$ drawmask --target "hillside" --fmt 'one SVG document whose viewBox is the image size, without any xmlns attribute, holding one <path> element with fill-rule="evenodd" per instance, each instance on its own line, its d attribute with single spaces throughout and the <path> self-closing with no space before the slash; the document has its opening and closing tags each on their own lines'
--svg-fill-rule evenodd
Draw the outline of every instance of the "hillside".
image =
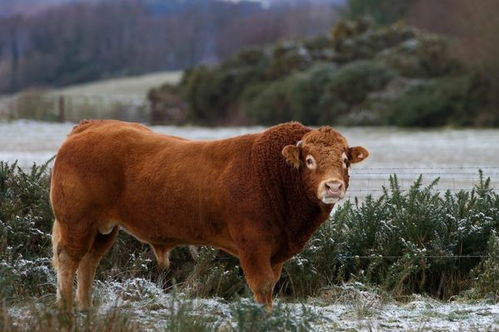
<svg viewBox="0 0 499 332">
<path fill-rule="evenodd" d="M 247 49 L 214 66 L 198 66 L 186 72 L 178 85 L 165 84 L 151 91 L 149 95 L 156 118 L 168 123 L 197 123 L 207 125 L 233 124 L 268 125 L 293 120 L 312 125 L 330 124 L 341 125 L 452 126 L 499 126 L 499 115 L 491 110 L 488 97 L 492 89 L 484 75 L 463 63 L 453 52 L 451 39 L 443 35 L 432 34 L 401 22 L 380 27 L 368 19 L 342 20 L 332 28 L 329 35 L 278 43 L 267 47 Z"/>
</svg>

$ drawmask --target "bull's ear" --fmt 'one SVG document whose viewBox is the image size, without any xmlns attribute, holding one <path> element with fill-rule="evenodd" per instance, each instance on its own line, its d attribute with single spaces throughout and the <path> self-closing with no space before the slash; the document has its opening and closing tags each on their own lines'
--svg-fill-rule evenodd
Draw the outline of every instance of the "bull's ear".
<svg viewBox="0 0 499 332">
<path fill-rule="evenodd" d="M 365 159 L 369 156 L 369 152 L 364 147 L 360 146 L 355 146 L 357 147 L 350 147 L 349 149 L 348 158 L 351 164 L 352 163 L 356 163 L 360 162 Z"/>
<path fill-rule="evenodd" d="M 282 154 L 285 158 L 287 162 L 296 168 L 299 168 L 300 164 L 301 164 L 300 159 L 300 150 L 299 145 L 288 145 L 283 148 L 282 153 Z"/>
</svg>

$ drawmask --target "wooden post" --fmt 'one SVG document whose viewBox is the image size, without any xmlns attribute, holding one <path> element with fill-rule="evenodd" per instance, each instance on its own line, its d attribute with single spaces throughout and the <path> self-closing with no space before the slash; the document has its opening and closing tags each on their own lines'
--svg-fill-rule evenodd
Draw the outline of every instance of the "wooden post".
<svg viewBox="0 0 499 332">
<path fill-rule="evenodd" d="M 58 102 L 59 114 L 59 122 L 64 122 L 65 120 L 65 107 L 64 96 L 60 95 L 59 98 Z"/>
</svg>

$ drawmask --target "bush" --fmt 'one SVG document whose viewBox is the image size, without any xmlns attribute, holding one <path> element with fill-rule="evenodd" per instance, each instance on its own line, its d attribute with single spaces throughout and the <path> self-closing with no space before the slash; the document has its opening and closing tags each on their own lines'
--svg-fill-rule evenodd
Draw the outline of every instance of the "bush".
<svg viewBox="0 0 499 332">
<path fill-rule="evenodd" d="M 351 105 L 363 101 L 366 96 L 369 92 L 381 89 L 393 78 L 394 72 L 380 63 L 373 61 L 357 61 L 348 64 L 342 67 L 341 68 L 329 83 L 326 88 L 332 96 L 341 97 L 344 102 Z"/>
<path fill-rule="evenodd" d="M 459 73 L 462 69 L 460 64 L 450 52 L 450 42 L 445 38 L 440 36 L 418 32 L 414 38 L 405 41 L 394 47 L 386 49 L 379 53 L 375 58 L 397 71 L 401 76 L 411 78 L 432 78 Z"/>
<path fill-rule="evenodd" d="M 487 254 L 487 241 L 493 231 L 499 229 L 499 196 L 490 186 L 490 180 L 484 180 L 480 174 L 480 181 L 471 192 L 461 191 L 455 194 L 447 192 L 443 196 L 431 190 L 437 182 L 422 188 L 420 176 L 408 192 L 401 192 L 396 176 L 390 177 L 390 186 L 378 200 L 368 197 L 365 202 L 348 202 L 336 211 L 333 225 L 327 223 L 316 238 L 322 239 L 327 237 L 322 232 L 335 233 L 334 242 L 337 246 L 329 245 L 329 252 L 315 252 L 312 257 L 329 256 L 335 266 L 326 266 L 327 271 L 338 271 L 337 278 L 344 279 L 356 278 L 372 284 L 377 284 L 397 295 L 417 293 L 427 293 L 434 296 L 447 298 L 470 286 L 471 277 L 470 272 L 481 260 L 476 257 L 459 258 L 456 256 L 482 256 Z M 321 250 L 328 247 L 317 243 L 312 247 Z M 319 272 L 326 268 L 318 264 L 313 264 Z M 305 257 L 310 257 L 310 249 L 306 249 Z M 333 226 L 334 231 L 326 229 Z"/>
<path fill-rule="evenodd" d="M 341 116 L 347 114 L 354 106 L 363 102 L 369 93 L 383 88 L 393 77 L 395 73 L 380 63 L 372 61 L 357 61 L 341 67 L 337 69 L 335 65 L 323 63 L 316 64 L 305 71 L 295 73 L 283 79 L 273 82 L 259 85 L 249 88 L 245 91 L 243 109 L 254 122 L 269 125 L 292 120 L 299 121 L 309 125 L 319 125 L 323 123 L 341 123 Z"/>
<path fill-rule="evenodd" d="M 247 50 L 239 53 L 224 63 L 218 68 L 210 68 L 202 66 L 186 71 L 179 86 L 180 93 L 189 105 L 188 120 L 199 123 L 206 124 L 226 123 L 239 116 L 237 113 L 237 102 L 244 89 L 249 85 L 265 80 L 267 59 L 263 52 L 256 50 Z"/>
<path fill-rule="evenodd" d="M 365 59 L 372 59 L 380 52 L 395 46 L 415 36 L 417 31 L 415 28 L 401 24 L 394 24 L 377 29 L 372 29 L 370 21 L 366 20 L 348 21 L 341 21 L 334 26 L 331 31 L 332 41 L 332 46 L 335 52 L 332 60 L 342 63 Z"/>
<path fill-rule="evenodd" d="M 276 45 L 272 50 L 272 54 L 267 71 L 268 79 L 275 80 L 294 73 L 298 71 L 303 71 L 312 64 L 312 58 L 308 50 L 300 43 L 289 42 Z"/>
<path fill-rule="evenodd" d="M 479 80 L 475 76 L 468 76 L 448 77 L 436 80 L 430 84 L 420 85 L 412 89 L 388 106 L 388 110 L 384 119 L 386 124 L 392 124 L 400 126 L 420 126 L 424 127 L 449 125 L 460 126 L 467 126 L 475 124 L 475 121 L 479 121 L 480 108 L 483 102 L 483 91 Z"/>
<path fill-rule="evenodd" d="M 52 214 L 48 199 L 49 178 L 46 164 L 39 167 L 34 165 L 29 172 L 25 172 L 15 164 L 9 165 L 0 161 L 0 299 L 19 297 L 33 295 L 40 295 L 53 289 L 54 275 L 50 268 L 50 237 Z"/>
<path fill-rule="evenodd" d="M 269 83 L 265 83 L 248 88 L 243 97 L 243 111 L 256 123 L 270 125 L 291 120 L 300 121 L 306 124 L 313 125 L 319 124 L 320 118 L 320 111 L 318 102 L 322 95 L 325 87 L 334 77 L 337 70 L 335 65 L 323 63 L 318 63 L 307 70 L 302 72 L 298 72 L 280 80 Z"/>
<path fill-rule="evenodd" d="M 383 89 L 390 80 L 394 77 L 395 73 L 381 63 L 374 61 L 356 61 L 341 67 L 326 86 L 325 91 L 319 103 L 322 112 L 320 120 L 321 123 L 329 123 L 333 122 L 338 124 L 342 122 L 340 117 L 345 115 L 351 111 L 353 107 L 363 102 L 370 92 Z"/>
<path fill-rule="evenodd" d="M 472 291 L 473 297 L 478 298 L 482 298 L 486 297 L 490 298 L 495 302 L 499 302 L 499 237 L 496 231 L 493 231 L 488 241 L 488 251 L 486 259 L 473 271 L 474 279 L 474 287 Z"/>
</svg>

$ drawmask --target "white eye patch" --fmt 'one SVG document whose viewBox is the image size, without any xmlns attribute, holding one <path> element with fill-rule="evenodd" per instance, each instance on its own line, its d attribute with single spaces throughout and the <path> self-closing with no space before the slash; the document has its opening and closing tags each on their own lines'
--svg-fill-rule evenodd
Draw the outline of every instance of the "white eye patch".
<svg viewBox="0 0 499 332">
<path fill-rule="evenodd" d="M 315 158 L 311 155 L 307 155 L 305 159 L 306 166 L 310 169 L 312 170 L 316 169 L 317 166 Z"/>
</svg>

